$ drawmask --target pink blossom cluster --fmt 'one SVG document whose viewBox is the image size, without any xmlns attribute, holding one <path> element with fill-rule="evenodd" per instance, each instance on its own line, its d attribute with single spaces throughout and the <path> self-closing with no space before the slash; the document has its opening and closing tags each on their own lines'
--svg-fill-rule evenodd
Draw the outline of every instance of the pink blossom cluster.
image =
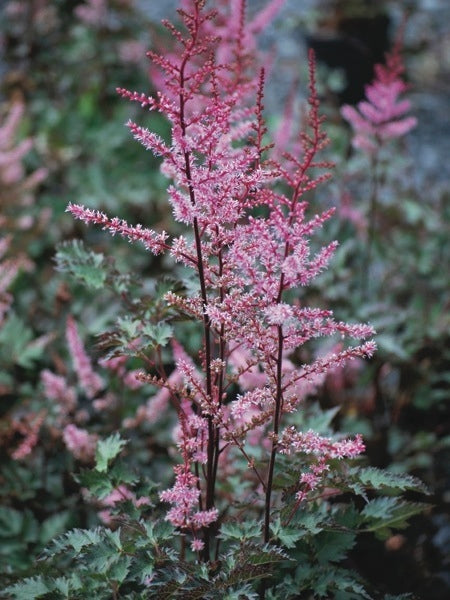
<svg viewBox="0 0 450 600">
<path fill-rule="evenodd" d="M 175 474 L 175 482 L 172 488 L 161 492 L 160 496 L 161 500 L 173 505 L 166 515 L 166 519 L 170 521 L 174 526 L 189 530 L 193 533 L 193 540 L 191 546 L 194 551 L 199 551 L 203 549 L 204 545 L 203 541 L 196 537 L 196 532 L 216 521 L 218 516 L 218 510 L 214 508 L 207 510 L 196 510 L 200 497 L 200 490 L 198 484 L 198 478 L 189 470 L 189 464 L 179 465 L 174 468 Z"/>
<path fill-rule="evenodd" d="M 29 271 L 32 267 L 32 263 L 25 255 L 21 254 L 15 256 L 11 258 L 5 256 L 10 248 L 12 239 L 11 234 L 0 238 L 0 327 L 2 324 L 6 314 L 12 304 L 13 298 L 12 294 L 8 291 L 20 271 Z"/>
<path fill-rule="evenodd" d="M 112 524 L 114 519 L 111 508 L 115 508 L 118 503 L 126 501 L 130 501 L 137 507 L 139 507 L 151 505 L 151 501 L 148 497 L 144 496 L 137 498 L 135 494 L 124 485 L 121 484 L 101 500 L 101 505 L 105 508 L 98 513 L 103 522 L 108 525 Z"/>
<path fill-rule="evenodd" d="M 165 248 L 165 243 L 166 236 L 165 232 L 158 234 L 149 229 L 143 227 L 139 224 L 135 226 L 129 226 L 124 220 L 116 218 L 109 219 L 104 213 L 86 208 L 82 206 L 70 203 L 67 208 L 67 211 L 72 213 L 74 217 L 79 219 L 88 224 L 92 223 L 101 225 L 113 235 L 118 234 L 132 242 L 139 241 L 143 243 L 146 249 L 150 250 L 157 255 Z"/>
<path fill-rule="evenodd" d="M 48 172 L 44 169 L 39 169 L 27 176 L 23 163 L 24 157 L 33 146 L 33 141 L 30 137 L 17 143 L 17 132 L 25 113 L 25 105 L 18 97 L 11 104 L 9 109 L 0 122 L 0 195 L 2 199 L 2 214 L 0 214 L 0 225 L 3 234 L 0 238 L 0 326 L 4 320 L 5 315 L 12 302 L 12 295 L 7 291 L 21 269 L 30 270 L 32 266 L 30 259 L 23 253 L 14 253 L 15 234 L 17 230 L 29 229 L 33 223 L 33 218 L 28 215 L 19 215 L 17 208 L 22 205 L 29 205 L 33 199 L 32 192 L 45 178 Z M 7 252 L 12 252 L 15 256 L 6 258 Z M 16 215 L 12 218 L 7 215 L 11 212 Z"/>
<path fill-rule="evenodd" d="M 87 430 L 79 428 L 73 424 L 68 424 L 63 431 L 63 439 L 67 448 L 73 455 L 77 459 L 83 462 L 90 462 L 94 459 L 97 441 L 98 441 L 98 436 L 94 434 L 90 434 Z"/>
<path fill-rule="evenodd" d="M 305 472 L 300 475 L 299 482 L 301 489 L 296 495 L 297 500 L 302 501 L 308 497 L 308 493 L 317 489 L 323 482 L 323 478 L 330 469 L 330 461 L 337 459 L 350 458 L 355 458 L 366 450 L 361 435 L 356 435 L 354 439 L 334 440 L 330 438 L 322 436 L 313 430 L 309 430 L 305 432 L 299 432 L 292 426 L 285 428 L 281 434 L 278 446 L 280 452 L 284 454 L 299 453 L 310 455 L 314 458 L 314 462 L 310 463 L 309 471 Z"/>
<path fill-rule="evenodd" d="M 17 143 L 16 139 L 18 128 L 25 114 L 25 105 L 20 99 L 16 99 L 11 105 L 9 111 L 0 125 L 0 188 L 7 188 L 11 194 L 11 189 L 15 190 L 16 194 L 20 194 L 21 199 L 21 203 L 26 205 L 32 203 L 32 197 L 31 192 L 47 177 L 47 170 L 43 168 L 38 169 L 29 175 L 26 174 L 23 163 L 23 159 L 33 146 L 33 139 L 27 138 Z"/>
<path fill-rule="evenodd" d="M 175 437 L 183 462 L 175 467 L 174 487 L 161 492 L 160 499 L 172 505 L 166 517 L 176 526 L 192 532 L 194 549 L 208 551 L 208 526 L 219 517 L 215 504 L 215 490 L 223 459 L 231 449 L 245 457 L 257 484 L 266 496 L 265 540 L 269 534 L 268 515 L 277 453 L 305 449 L 307 441 L 318 459 L 310 474 L 303 474 L 303 484 L 312 488 L 313 480 L 334 456 L 351 458 L 363 450 L 361 439 L 336 442 L 293 431 L 283 447 L 279 441 L 281 424 L 323 380 L 327 372 L 352 359 L 371 356 L 375 349 L 372 326 L 340 322 L 327 310 L 303 306 L 302 290 L 327 267 L 337 246 L 335 241 L 313 252 L 310 237 L 334 214 L 332 209 L 309 217 L 305 195 L 328 178 L 330 163 L 317 158 L 329 141 L 322 127 L 315 81 L 315 64 L 312 52 L 309 59 L 309 106 L 304 129 L 290 147 L 299 150 L 294 154 L 281 147 L 273 151 L 265 141 L 267 132 L 263 116 L 264 69 L 257 70 L 251 51 L 256 44 L 252 36 L 282 4 L 273 0 L 256 18 L 254 28 L 245 26 L 245 2 L 218 3 L 219 12 L 206 10 L 203 0 L 186 0 L 180 13 L 184 29 L 164 23 L 176 42 L 176 51 L 166 54 L 148 53 L 154 67 L 161 69 L 163 83 L 155 96 L 119 89 L 121 95 L 150 111 L 158 111 L 168 119 L 171 129 L 170 142 L 133 122 L 127 123 L 134 138 L 162 160 L 161 170 L 171 181 L 167 192 L 174 219 L 187 226 L 191 234 L 171 237 L 71 203 L 67 209 L 78 219 L 97 224 L 132 241 L 142 241 L 152 253 L 168 252 L 174 260 L 194 270 L 199 289 L 188 295 L 169 291 L 165 298 L 171 309 L 200 322 L 204 334 L 201 349 L 190 358 L 176 343 L 173 347 L 175 369 L 167 376 L 161 364 L 146 380 L 162 388 L 138 416 L 154 420 L 156 412 L 170 403 L 177 412 L 179 424 Z M 307 341 L 328 335 L 357 341 L 300 366 L 294 355 Z M 259 468 L 247 452 L 246 444 L 257 430 L 266 462 Z M 288 304 L 287 293 L 294 289 L 296 300 Z M 205 541 L 196 538 L 201 529 Z"/>
<path fill-rule="evenodd" d="M 77 374 L 80 385 L 86 394 L 88 398 L 92 399 L 103 388 L 104 383 L 101 377 L 93 370 L 91 362 L 86 352 L 78 332 L 77 326 L 73 317 L 69 316 L 67 320 L 66 333 L 67 342 L 75 370 Z"/>
<path fill-rule="evenodd" d="M 416 126 L 417 122 L 415 117 L 405 116 L 411 108 L 410 100 L 400 98 L 401 94 L 407 90 L 407 85 L 402 78 L 404 68 L 400 53 L 400 47 L 398 43 L 392 52 L 386 55 L 386 64 L 376 64 L 375 69 L 375 77 L 372 83 L 366 87 L 366 99 L 358 103 L 357 109 L 349 105 L 343 106 L 341 112 L 343 116 L 352 126 L 355 132 L 352 142 L 355 147 L 361 149 L 370 154 L 375 153 L 382 143 L 390 139 L 403 136 Z"/>
<path fill-rule="evenodd" d="M 11 453 L 11 457 L 15 460 L 21 460 L 29 456 L 38 442 L 39 432 L 45 419 L 45 412 L 37 413 L 29 413 L 23 416 L 22 418 L 14 419 L 11 424 L 13 431 L 20 434 L 23 438 L 19 444 Z"/>
<path fill-rule="evenodd" d="M 55 401 L 64 415 L 74 412 L 77 406 L 77 398 L 76 391 L 73 387 L 68 385 L 66 378 L 61 375 L 57 375 L 48 369 L 44 369 L 41 373 L 41 378 L 44 388 L 44 394 L 46 398 L 52 401 Z"/>
<path fill-rule="evenodd" d="M 69 451 L 79 460 L 85 462 L 91 462 L 94 456 L 97 436 L 93 436 L 78 426 L 89 420 L 89 410 L 79 408 L 76 385 L 69 384 L 67 374 L 57 374 L 48 369 L 44 369 L 41 373 L 41 379 L 44 395 L 53 405 L 47 420 L 53 434 L 61 435 Z M 99 412 L 113 409 L 117 404 L 117 395 L 112 392 L 102 393 L 105 384 L 103 379 L 95 370 L 82 342 L 74 317 L 68 316 L 66 326 L 66 334 L 67 342 L 78 384 L 85 394 L 92 402 L 92 407 Z M 136 370 L 130 370 L 126 368 L 127 357 L 118 357 L 99 361 L 100 366 L 108 370 L 121 380 L 128 389 L 136 390 L 146 383 L 139 377 L 140 372 Z M 139 421 L 135 418 L 132 424 L 137 425 Z"/>
<path fill-rule="evenodd" d="M 10 237 L 2 237 L 0 240 L 0 327 L 2 324 L 6 314 L 12 302 L 12 297 L 8 290 L 9 287 L 17 275 L 19 269 L 17 264 L 15 261 L 7 260 L 2 260 L 10 244 Z"/>
<path fill-rule="evenodd" d="M 44 369 L 41 373 L 41 378 L 44 396 L 54 405 L 47 418 L 48 424 L 54 434 L 61 436 L 67 448 L 77 460 L 84 462 L 91 462 L 94 457 L 96 444 L 98 436 L 90 434 L 86 429 L 77 426 L 89 419 L 88 411 L 79 408 L 76 387 L 69 384 L 65 374 L 57 374 L 48 369 Z M 92 400 L 103 388 L 104 383 L 101 377 L 94 371 L 79 334 L 75 321 L 72 316 L 68 316 L 66 327 L 66 334 L 67 342 L 79 384 L 88 398 Z"/>
<path fill-rule="evenodd" d="M 126 387 L 133 390 L 139 389 L 143 385 L 143 381 L 139 377 L 140 371 L 136 369 L 132 370 L 128 370 L 126 367 L 127 357 L 123 356 L 99 360 L 99 365 L 111 371 L 120 378 Z"/>
</svg>

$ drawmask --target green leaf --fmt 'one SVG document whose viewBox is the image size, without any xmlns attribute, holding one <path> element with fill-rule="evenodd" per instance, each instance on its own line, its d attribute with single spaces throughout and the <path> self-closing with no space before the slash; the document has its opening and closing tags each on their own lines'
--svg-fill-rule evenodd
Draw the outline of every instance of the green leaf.
<svg viewBox="0 0 450 600">
<path fill-rule="evenodd" d="M 144 343 L 149 340 L 150 345 L 163 346 L 167 345 L 168 341 L 173 337 L 173 329 L 168 323 L 164 322 L 160 322 L 156 324 L 149 323 L 145 325 L 142 329 L 142 333 L 144 338 Z"/>
<path fill-rule="evenodd" d="M 275 537 L 280 543 L 283 546 L 289 549 L 294 548 L 297 541 L 303 537 L 304 532 L 297 528 L 291 527 L 284 527 L 282 526 L 280 518 L 276 518 L 271 525 L 271 529 Z"/>
<path fill-rule="evenodd" d="M 411 490 L 427 494 L 430 492 L 422 481 L 410 475 L 404 474 L 393 473 L 373 467 L 368 467 L 359 470 L 358 474 L 358 478 L 365 486 L 370 487 L 376 490 L 387 488 L 400 491 Z"/>
<path fill-rule="evenodd" d="M 105 472 L 108 468 L 109 462 L 116 458 L 126 444 L 127 442 L 121 438 L 119 433 L 115 433 L 105 439 L 98 442 L 96 450 L 96 470 L 100 472 Z"/>
<path fill-rule="evenodd" d="M 23 542 L 35 542 L 38 538 L 38 523 L 31 511 L 27 510 L 22 512 L 8 507 L 0 506 L 0 555 L 8 552 L 7 547 L 8 541 L 19 539 Z"/>
<path fill-rule="evenodd" d="M 50 556 L 54 554 L 64 552 L 71 547 L 77 555 L 86 547 L 95 544 L 97 544 L 102 540 L 101 529 L 99 528 L 93 530 L 88 530 L 74 529 L 53 540 L 52 546 L 45 553 Z"/>
<path fill-rule="evenodd" d="M 55 257 L 57 264 L 57 269 L 64 272 L 68 272 L 78 280 L 91 289 L 97 290 L 104 287 L 107 276 L 107 266 L 105 263 L 105 258 L 103 254 L 93 252 L 86 249 L 83 242 L 79 240 L 71 240 L 73 241 L 63 243 L 59 247 Z"/>
<path fill-rule="evenodd" d="M 120 556 L 119 560 L 113 564 L 108 573 L 108 578 L 116 582 L 121 583 L 125 580 L 130 570 L 130 566 L 132 561 L 131 557 L 127 556 Z"/>
<path fill-rule="evenodd" d="M 159 545 L 162 541 L 166 541 L 172 539 L 175 534 L 175 529 L 169 522 L 165 521 L 143 521 L 139 523 L 144 527 L 147 540 L 153 545 L 155 546 Z"/>
<path fill-rule="evenodd" d="M 226 540 L 231 539 L 242 540 L 242 541 L 254 538 L 261 538 L 261 523 L 253 520 L 239 522 L 233 522 L 223 523 L 221 527 L 219 537 Z"/>
<path fill-rule="evenodd" d="M 363 531 L 376 533 L 379 538 L 386 539 L 391 533 L 390 528 L 402 529 L 406 527 L 408 519 L 424 511 L 429 506 L 423 503 L 415 503 L 403 501 L 392 502 L 393 498 L 381 498 L 375 500 L 365 507 L 361 514 L 368 524 L 364 527 Z"/>
<path fill-rule="evenodd" d="M 95 469 L 90 470 L 82 470 L 82 472 L 77 474 L 75 478 L 77 482 L 88 489 L 90 493 L 96 497 L 101 499 L 105 497 L 113 491 L 114 485 L 109 476 L 109 473 L 101 472 Z"/>
<path fill-rule="evenodd" d="M 106 530 L 105 534 L 108 541 L 112 543 L 113 546 L 120 551 L 123 549 L 121 539 L 121 531 L 119 527 L 118 529 L 114 531 Z"/>
<path fill-rule="evenodd" d="M 348 552 L 352 549 L 355 544 L 356 537 L 356 533 L 351 532 L 329 531 L 323 531 L 313 538 L 317 558 L 320 563 L 334 562 L 338 562 L 346 558 Z"/>
<path fill-rule="evenodd" d="M 34 361 L 38 360 L 43 354 L 43 345 L 38 342 L 38 340 L 33 340 L 33 333 L 23 320 L 11 312 L 6 320 L 0 329 L 0 363 L 9 364 L 16 364 L 25 368 L 31 368 Z"/>
<path fill-rule="evenodd" d="M 53 579 L 52 582 L 52 588 L 56 591 L 63 595 L 67 600 L 70 596 L 71 585 L 70 584 L 70 580 L 64 577 L 58 577 L 60 578 Z"/>
<path fill-rule="evenodd" d="M 118 328 L 128 341 L 132 341 L 139 336 L 141 327 L 141 322 L 128 316 L 124 317 L 119 317 L 117 321 Z"/>
<path fill-rule="evenodd" d="M 387 518 L 392 514 L 392 510 L 397 506 L 399 501 L 396 497 L 379 497 L 372 500 L 365 506 L 361 513 L 365 520 L 376 519 L 383 519 Z"/>
<path fill-rule="evenodd" d="M 11 594 L 14 599 L 19 600 L 33 600 L 41 597 L 50 591 L 43 578 L 39 576 L 39 577 L 25 579 L 21 582 L 9 587 L 4 590 L 6 593 Z"/>
<path fill-rule="evenodd" d="M 71 514 L 67 511 L 63 511 L 65 512 L 58 513 L 51 516 L 42 522 L 40 531 L 39 536 L 41 543 L 46 544 L 55 537 L 61 533 L 65 529 Z"/>
<path fill-rule="evenodd" d="M 302 538 L 306 535 L 316 535 L 323 530 L 324 515 L 318 510 L 314 512 L 298 512 L 294 517 L 292 521 L 292 525 L 302 533 Z"/>
<path fill-rule="evenodd" d="M 252 588 L 249 584 L 245 584 L 238 587 L 234 587 L 234 588 L 225 592 L 223 596 L 220 596 L 225 600 L 243 600 L 244 598 L 247 600 L 257 600 L 259 596 Z"/>
</svg>

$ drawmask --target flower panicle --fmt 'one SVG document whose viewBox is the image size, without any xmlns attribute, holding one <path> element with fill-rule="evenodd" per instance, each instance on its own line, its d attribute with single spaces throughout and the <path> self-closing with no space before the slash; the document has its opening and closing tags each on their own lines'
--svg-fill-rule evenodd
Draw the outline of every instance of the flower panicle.
<svg viewBox="0 0 450 600">
<path fill-rule="evenodd" d="M 69 315 L 66 325 L 66 337 L 68 346 L 75 370 L 77 374 L 80 385 L 88 397 L 92 399 L 104 388 L 104 381 L 93 369 L 91 362 L 87 354 L 79 334 L 75 320 Z"/>
<path fill-rule="evenodd" d="M 349 105 L 344 105 L 341 110 L 341 114 L 350 124 L 355 132 L 352 141 L 353 146 L 362 150 L 370 155 L 376 153 L 386 141 L 404 136 L 416 126 L 417 118 L 407 115 L 411 107 L 409 99 L 401 99 L 401 95 L 407 90 L 407 85 L 402 77 L 404 70 L 399 44 L 396 44 L 392 52 L 386 55 L 386 64 L 376 64 L 374 81 L 366 87 L 366 99 L 358 103 L 357 108 Z"/>
<path fill-rule="evenodd" d="M 167 235 L 164 231 L 159 233 L 144 227 L 140 224 L 133 226 L 129 225 L 125 220 L 116 217 L 110 218 L 104 213 L 97 210 L 86 208 L 82 205 L 69 203 L 66 211 L 71 213 L 76 218 L 87 224 L 94 224 L 101 225 L 103 229 L 107 230 L 113 235 L 117 234 L 132 242 L 140 241 L 144 244 L 145 248 L 156 254 L 161 253 L 166 247 L 166 243 Z"/>
</svg>

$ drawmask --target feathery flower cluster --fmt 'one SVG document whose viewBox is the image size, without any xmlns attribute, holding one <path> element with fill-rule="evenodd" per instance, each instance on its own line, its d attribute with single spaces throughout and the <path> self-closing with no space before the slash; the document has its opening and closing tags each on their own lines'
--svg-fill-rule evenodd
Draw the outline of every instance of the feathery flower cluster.
<svg viewBox="0 0 450 600">
<path fill-rule="evenodd" d="M 8 289 L 18 273 L 19 267 L 16 261 L 6 260 L 2 260 L 10 244 L 10 237 L 2 237 L 0 240 L 0 326 L 2 325 L 5 316 L 12 302 L 12 297 L 10 293 L 8 293 Z"/>
<path fill-rule="evenodd" d="M 44 388 L 44 394 L 47 399 L 57 402 L 60 408 L 61 412 L 65 415 L 72 412 L 76 409 L 77 403 L 76 390 L 67 383 L 65 377 L 58 375 L 47 369 L 46 369 L 41 372 L 41 378 Z"/>
<path fill-rule="evenodd" d="M 63 439 L 67 448 L 73 455 L 77 459 L 83 462 L 91 462 L 95 456 L 95 452 L 98 439 L 98 436 L 90 433 L 84 429 L 79 428 L 73 424 L 68 424 L 63 431 Z"/>
<path fill-rule="evenodd" d="M 164 232 L 157 234 L 151 230 L 143 227 L 139 224 L 135 226 L 129 226 L 126 221 L 116 218 L 109 219 L 104 213 L 86 208 L 82 206 L 69 203 L 67 211 L 72 213 L 74 217 L 79 219 L 88 224 L 92 223 L 101 225 L 113 235 L 118 234 L 132 242 L 139 241 L 143 243 L 146 249 L 151 251 L 155 254 L 158 254 L 165 249 L 165 241 L 168 235 Z"/>
<path fill-rule="evenodd" d="M 37 444 L 40 430 L 45 418 L 45 412 L 41 411 L 40 413 L 29 413 L 18 419 L 14 419 L 11 424 L 14 433 L 18 433 L 23 436 L 23 438 L 19 445 L 15 450 L 11 452 L 11 457 L 15 460 L 21 460 L 30 455 L 33 449 Z"/>
<path fill-rule="evenodd" d="M 66 446 L 76 459 L 85 462 L 93 461 L 98 436 L 89 434 L 87 430 L 78 426 L 87 422 L 91 411 L 79 406 L 77 396 L 77 389 L 75 385 L 70 385 L 66 376 L 54 373 L 48 369 L 44 369 L 41 373 L 41 379 L 44 395 L 52 404 L 46 420 L 52 431 L 53 436 L 60 434 Z M 74 318 L 70 315 L 67 320 L 66 333 L 67 342 L 78 384 L 88 399 L 92 400 L 92 408 L 96 411 L 110 410 L 116 406 L 118 400 L 115 394 L 111 392 L 103 394 L 104 382 L 102 377 L 94 371 L 90 358 L 87 354 L 79 334 Z M 126 356 L 100 361 L 101 366 L 115 374 L 127 388 L 134 390 L 143 385 L 143 381 L 138 376 L 138 371 L 126 369 Z"/>
<path fill-rule="evenodd" d="M 278 447 L 280 452 L 284 454 L 299 453 L 313 456 L 315 461 L 309 467 L 309 471 L 301 474 L 299 478 L 299 483 L 302 489 L 297 493 L 296 498 L 301 501 L 307 498 L 309 492 L 316 490 L 322 482 L 323 477 L 330 468 L 329 464 L 333 459 L 354 458 L 366 450 L 361 435 L 356 435 L 353 440 L 349 439 L 338 441 L 322 436 L 312 430 L 304 432 L 299 432 L 293 427 L 288 427 L 281 434 Z"/>
<path fill-rule="evenodd" d="M 141 240 L 152 253 L 169 252 L 174 260 L 194 269 L 200 286 L 189 297 L 171 292 L 165 296 L 172 308 L 199 321 L 203 329 L 202 348 L 192 358 L 174 345 L 175 370 L 167 377 L 148 375 L 148 380 L 162 389 L 137 417 L 154 419 L 156 411 L 172 402 L 180 422 L 175 436 L 183 461 L 175 467 L 175 486 L 160 493 L 160 499 L 172 505 L 166 519 L 194 536 L 192 547 L 209 557 L 210 525 L 217 519 L 216 486 L 224 456 L 232 449 L 245 457 L 255 478 L 255 486 L 264 491 L 265 541 L 269 541 L 272 483 L 278 452 L 306 448 L 302 434 L 290 429 L 290 444 L 279 445 L 280 424 L 285 414 L 295 410 L 306 394 L 322 381 L 328 371 L 350 359 L 371 356 L 374 351 L 373 330 L 369 325 L 352 325 L 336 321 L 330 311 L 303 307 L 298 300 L 291 305 L 285 300 L 286 292 L 306 285 L 327 267 L 336 247 L 335 241 L 313 254 L 310 247 L 310 236 L 334 214 L 332 209 L 307 219 L 304 195 L 329 177 L 329 163 L 316 157 L 327 144 L 316 90 L 314 54 L 309 56 L 309 109 L 304 129 L 293 146 L 301 151 L 296 155 L 264 144 L 267 131 L 263 119 L 264 70 L 257 71 L 251 51 L 256 45 L 253 35 L 269 20 L 282 3 L 274 0 L 247 27 L 245 23 L 245 0 L 233 0 L 229 11 L 225 2 L 218 2 L 219 12 L 206 10 L 204 0 L 184 0 L 180 12 L 183 30 L 164 22 L 178 48 L 167 54 L 148 53 L 154 68 L 161 69 L 160 90 L 155 96 L 119 89 L 121 96 L 165 115 L 171 126 L 171 143 L 134 123 L 128 123 L 131 133 L 144 147 L 162 159 L 162 171 L 172 182 L 167 192 L 175 220 L 187 225 L 192 234 L 172 239 L 164 232 L 157 233 L 73 204 L 67 208 L 77 219 L 97 224 L 132 241 Z M 363 340 L 299 367 L 290 356 L 310 339 L 331 335 Z M 320 457 L 311 473 L 319 478 L 321 463 L 324 471 L 332 455 L 352 457 L 364 450 L 360 438 L 348 442 L 319 439 L 313 448 Z M 256 430 L 264 435 L 265 462 L 258 468 L 244 447 Z M 310 481 L 308 490 L 319 484 Z M 204 541 L 196 538 L 201 530 Z"/>
<path fill-rule="evenodd" d="M 110 509 L 114 509 L 119 502 L 130 501 L 137 507 L 146 506 L 151 504 L 150 498 L 143 496 L 137 498 L 135 494 L 128 489 L 125 485 L 120 485 L 109 494 L 101 500 L 101 505 L 108 508 L 99 511 L 98 515 L 104 523 L 108 525 L 112 524 L 114 517 Z"/>
<path fill-rule="evenodd" d="M 103 388 L 104 384 L 102 379 L 93 369 L 89 358 L 87 355 L 80 337 L 78 331 L 76 324 L 73 317 L 69 316 L 67 320 L 66 331 L 67 344 L 70 352 L 75 370 L 80 384 L 88 398 L 92 399 Z"/>
<path fill-rule="evenodd" d="M 218 512 L 216 508 L 205 510 L 198 510 L 200 498 L 199 478 L 190 471 L 193 460 L 202 463 L 206 463 L 206 455 L 202 450 L 204 443 L 207 439 L 206 420 L 195 416 L 187 402 L 180 410 L 179 448 L 183 456 L 183 464 L 174 467 L 175 481 L 173 487 L 160 493 L 160 499 L 172 505 L 166 516 L 166 520 L 170 521 L 175 526 L 190 531 L 193 535 L 192 549 L 198 551 L 203 549 L 203 542 L 197 538 L 197 532 L 217 520 Z M 191 413 L 186 417 L 185 410 Z"/>
<path fill-rule="evenodd" d="M 375 153 L 382 143 L 386 140 L 403 136 L 416 126 L 417 122 L 416 118 L 405 116 L 410 109 L 410 101 L 406 99 L 399 99 L 400 95 L 407 90 L 407 85 L 402 78 L 404 70 L 400 52 L 400 44 L 396 44 L 392 52 L 386 55 L 386 64 L 376 64 L 375 69 L 375 77 L 372 83 L 366 87 L 366 100 L 358 102 L 358 110 L 348 105 L 343 106 L 341 110 L 342 115 L 352 126 L 355 132 L 352 142 L 355 147 L 361 149 L 370 154 Z"/>
<path fill-rule="evenodd" d="M 8 198 L 3 199 L 3 194 L 20 198 L 20 204 L 27 205 L 32 202 L 32 197 L 31 192 L 47 177 L 47 170 L 43 168 L 38 169 L 29 175 L 26 175 L 23 163 L 23 159 L 33 146 L 33 139 L 27 138 L 17 143 L 16 140 L 17 131 L 25 112 L 25 104 L 17 98 L 11 105 L 10 109 L 0 127 L 0 204 L 3 204 Z"/>
<path fill-rule="evenodd" d="M 32 192 L 41 181 L 46 177 L 47 173 L 46 169 L 39 169 L 27 176 L 23 163 L 23 158 L 33 146 L 33 140 L 29 138 L 16 142 L 17 132 L 25 111 L 25 104 L 18 98 L 11 103 L 10 108 L 0 123 L 0 226 L 7 235 L 0 236 L 0 326 L 12 302 L 12 297 L 8 289 L 21 269 L 28 270 L 32 269 L 32 262 L 23 252 L 14 252 L 14 235 L 17 230 L 28 229 L 33 223 L 33 219 L 29 214 L 21 215 L 17 207 L 30 205 L 33 199 Z M 14 254 L 14 258 L 4 258 L 8 251 Z"/>
</svg>

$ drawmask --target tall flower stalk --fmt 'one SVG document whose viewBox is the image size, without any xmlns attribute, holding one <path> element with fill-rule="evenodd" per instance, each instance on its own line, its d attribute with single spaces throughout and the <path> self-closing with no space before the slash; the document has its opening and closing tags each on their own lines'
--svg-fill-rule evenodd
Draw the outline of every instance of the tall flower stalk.
<svg viewBox="0 0 450 600">
<path fill-rule="evenodd" d="M 404 67 L 401 55 L 401 44 L 399 39 L 392 51 L 386 55 L 386 64 L 375 64 L 375 76 L 373 82 L 366 87 L 366 99 L 358 103 L 357 109 L 349 105 L 342 106 L 342 115 L 351 125 L 354 131 L 352 142 L 353 146 L 367 154 L 370 162 L 371 183 L 368 236 L 365 263 L 363 267 L 363 294 L 367 295 L 367 287 L 376 228 L 380 186 L 382 174 L 381 165 L 381 154 L 383 149 L 391 140 L 404 136 L 416 126 L 417 122 L 416 117 L 406 116 L 412 106 L 408 99 L 400 99 L 401 95 L 409 88 L 403 79 Z"/>
<path fill-rule="evenodd" d="M 305 194 L 327 179 L 330 164 L 316 157 L 329 141 L 323 131 L 315 82 L 314 55 L 309 55 L 310 89 L 307 128 L 298 137 L 302 153 L 298 156 L 276 148 L 272 160 L 263 114 L 265 70 L 258 68 L 249 36 L 262 27 L 281 3 L 273 1 L 254 21 L 259 27 L 249 28 L 245 21 L 245 0 L 236 0 L 229 11 L 225 2 L 219 4 L 220 12 L 208 11 L 203 0 L 188 0 L 179 11 L 183 29 L 164 21 L 177 46 L 168 54 L 148 53 L 150 59 L 163 73 L 162 89 L 154 96 L 119 88 L 120 95 L 166 117 L 172 129 L 170 142 L 134 122 L 127 123 L 135 139 L 162 159 L 162 171 L 171 181 L 167 191 L 175 220 L 185 225 L 187 233 L 173 237 L 72 203 L 67 208 L 75 217 L 133 241 L 141 241 L 152 254 L 166 253 L 196 275 L 196 290 L 189 296 L 171 291 L 164 297 L 172 312 L 198 321 L 203 331 L 202 345 L 191 358 L 176 342 L 173 347 L 174 372 L 167 376 L 158 347 L 147 362 L 155 369 L 140 377 L 165 389 L 178 416 L 177 441 L 182 461 L 175 468 L 175 484 L 159 496 L 172 505 L 166 518 L 182 532 L 192 535 L 191 547 L 205 561 L 211 560 L 212 543 L 220 527 L 225 500 L 221 490 L 231 473 L 251 480 L 258 497 L 254 508 L 263 519 L 263 542 L 270 542 L 273 514 L 278 510 L 280 499 L 274 495 L 274 480 L 279 454 L 309 454 L 308 466 L 298 476 L 294 510 L 320 489 L 331 460 L 356 457 L 365 448 L 360 438 L 336 441 L 311 432 L 300 432 L 289 421 L 289 414 L 298 410 L 305 396 L 321 383 L 327 371 L 355 357 L 371 356 L 375 349 L 371 326 L 338 322 L 329 310 L 303 306 L 300 291 L 327 266 L 337 245 L 334 241 L 314 254 L 310 247 L 310 235 L 334 214 L 332 209 L 307 219 Z M 324 336 L 337 335 L 364 341 L 332 354 L 318 357 L 311 364 L 299 365 L 290 358 L 306 341 Z M 238 472 L 237 454 L 248 463 L 249 473 Z"/>
</svg>

